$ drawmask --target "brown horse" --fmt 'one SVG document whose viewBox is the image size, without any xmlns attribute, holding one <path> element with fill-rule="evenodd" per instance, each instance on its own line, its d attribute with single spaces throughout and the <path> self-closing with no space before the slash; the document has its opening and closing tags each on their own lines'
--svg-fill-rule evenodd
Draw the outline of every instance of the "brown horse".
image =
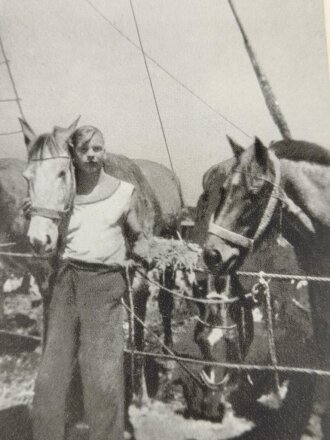
<svg viewBox="0 0 330 440">
<path fill-rule="evenodd" d="M 0 160 L 0 244 L 12 243 L 13 244 L 0 250 L 21 253 L 30 252 L 30 246 L 26 235 L 28 227 L 22 208 L 24 199 L 27 195 L 27 186 L 22 174 L 26 166 L 24 162 L 20 160 L 12 158 L 4 158 Z M 49 271 L 49 264 L 44 261 L 21 257 L 20 258 L 1 255 L 0 258 L 0 321 L 2 320 L 3 302 L 4 296 L 1 290 L 6 279 L 12 275 L 20 277 L 24 275 L 24 279 L 29 280 L 30 272 L 34 277 L 43 295 L 46 296 L 47 288 L 47 282 Z"/>
<path fill-rule="evenodd" d="M 216 202 L 211 210 L 211 216 L 204 253 L 205 262 L 214 274 L 229 273 L 240 267 L 251 249 L 256 247 L 270 232 L 277 228 L 293 246 L 302 269 L 307 274 L 317 276 L 329 276 L 330 248 L 330 214 L 329 210 L 330 194 L 329 190 L 330 178 L 330 153 L 317 145 L 301 141 L 283 141 L 274 143 L 269 150 L 257 138 L 253 145 L 245 150 L 230 139 L 235 158 L 230 165 L 228 173 L 216 196 Z M 326 283 L 309 282 L 309 289 L 313 323 L 319 358 L 319 367 L 330 369 L 330 298 Z M 320 397 L 324 410 L 322 425 L 325 438 L 330 438 L 329 381 L 324 379 L 321 388 Z"/>
</svg>

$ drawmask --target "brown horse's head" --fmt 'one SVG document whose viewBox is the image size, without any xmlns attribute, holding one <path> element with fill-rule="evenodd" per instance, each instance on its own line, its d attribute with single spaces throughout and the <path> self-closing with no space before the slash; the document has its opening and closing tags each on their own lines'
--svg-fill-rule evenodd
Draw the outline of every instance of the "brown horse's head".
<svg viewBox="0 0 330 440">
<path fill-rule="evenodd" d="M 195 333 L 195 340 L 199 347 L 205 360 L 218 360 L 224 362 L 239 362 L 243 360 L 247 352 L 253 338 L 253 325 L 250 301 L 246 299 L 244 290 L 236 274 L 231 277 L 219 277 L 215 279 L 215 287 L 217 291 L 211 292 L 207 295 L 208 303 L 204 304 L 200 307 L 200 317 L 196 326 Z M 225 387 L 229 379 L 234 377 L 233 372 L 226 368 L 220 367 L 205 366 L 202 376 L 206 383 L 217 384 L 218 390 L 221 385 Z"/>
<path fill-rule="evenodd" d="M 275 156 L 256 138 L 252 146 L 245 150 L 230 139 L 230 143 L 234 153 L 235 161 L 223 184 L 220 189 L 216 206 L 212 214 L 204 250 L 204 259 L 208 267 L 215 273 L 221 273 L 228 272 L 239 266 L 254 243 L 265 231 L 273 215 L 278 202 L 279 180 L 280 176 L 279 163 Z"/>
<path fill-rule="evenodd" d="M 52 133 L 44 134 L 37 136 L 28 124 L 20 119 L 28 154 L 28 165 L 23 174 L 28 183 L 29 195 L 31 203 L 31 219 L 28 232 L 30 244 L 37 253 L 42 254 L 51 252 L 56 249 L 58 238 L 58 227 L 64 214 L 70 209 L 75 190 L 75 179 L 69 144 L 69 140 L 77 125 L 78 119 L 66 129 L 55 127 Z"/>
<path fill-rule="evenodd" d="M 245 375 L 240 374 L 235 370 L 219 365 L 211 364 L 216 362 L 235 363 L 242 362 L 248 351 L 254 335 L 254 330 L 250 298 L 246 296 L 245 292 L 236 275 L 229 277 L 219 277 L 214 280 L 214 290 L 206 296 L 207 287 L 194 292 L 194 298 L 204 301 L 198 303 L 199 314 L 193 329 L 193 339 L 189 329 L 181 338 L 177 346 L 178 350 L 193 356 L 201 356 L 204 361 L 212 363 L 201 366 L 188 366 L 199 379 L 198 383 L 183 371 L 176 370 L 174 374 L 174 380 L 182 384 L 185 397 L 187 401 L 187 413 L 191 416 L 213 420 L 220 422 L 224 414 L 226 403 L 239 382 L 240 376 L 242 381 L 246 382 Z"/>
</svg>

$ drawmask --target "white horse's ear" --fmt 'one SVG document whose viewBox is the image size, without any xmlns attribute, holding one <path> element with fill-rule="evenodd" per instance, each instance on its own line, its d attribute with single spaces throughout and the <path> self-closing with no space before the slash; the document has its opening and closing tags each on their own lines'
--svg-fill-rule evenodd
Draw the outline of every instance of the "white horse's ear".
<svg viewBox="0 0 330 440">
<path fill-rule="evenodd" d="M 81 116 L 79 116 L 68 128 L 64 128 L 57 126 L 55 126 L 53 130 L 53 134 L 56 140 L 58 141 L 62 141 L 67 142 L 74 132 L 78 124 L 79 120 Z"/>
<path fill-rule="evenodd" d="M 257 136 L 255 139 L 254 145 L 254 149 L 255 157 L 257 162 L 264 170 L 267 168 L 268 162 L 268 150 L 267 148 L 261 141 Z"/>
<path fill-rule="evenodd" d="M 70 137 L 76 129 L 79 121 L 81 117 L 81 115 L 79 115 L 77 119 L 67 128 L 68 132 L 70 132 Z"/>
<path fill-rule="evenodd" d="M 36 137 L 36 135 L 33 130 L 28 123 L 24 120 L 20 118 L 19 119 L 19 120 L 22 130 L 24 138 L 25 143 L 27 147 L 28 148 L 31 143 Z"/>
<path fill-rule="evenodd" d="M 229 142 L 235 157 L 238 160 L 242 153 L 245 151 L 243 147 L 241 146 L 229 136 L 227 134 L 227 138 Z"/>
</svg>

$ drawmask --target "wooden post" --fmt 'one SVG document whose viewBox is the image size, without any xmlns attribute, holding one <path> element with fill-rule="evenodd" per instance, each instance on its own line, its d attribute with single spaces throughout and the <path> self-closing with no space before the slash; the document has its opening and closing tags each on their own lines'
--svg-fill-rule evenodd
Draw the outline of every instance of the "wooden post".
<svg viewBox="0 0 330 440">
<path fill-rule="evenodd" d="M 291 135 L 290 131 L 273 92 L 269 82 L 261 68 L 256 58 L 256 56 L 251 46 L 246 33 L 240 20 L 237 13 L 232 0 L 228 0 L 229 5 L 242 35 L 244 43 L 257 78 L 260 86 L 268 109 L 270 113 L 272 118 L 279 130 L 281 134 L 284 139 L 291 139 Z"/>
</svg>

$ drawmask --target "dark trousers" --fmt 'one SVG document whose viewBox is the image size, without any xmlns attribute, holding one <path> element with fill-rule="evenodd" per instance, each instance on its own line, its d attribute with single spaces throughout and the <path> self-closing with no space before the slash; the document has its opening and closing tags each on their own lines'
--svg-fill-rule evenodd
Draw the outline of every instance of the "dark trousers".
<svg viewBox="0 0 330 440">
<path fill-rule="evenodd" d="M 90 440 L 122 440 L 124 428 L 124 387 L 123 354 L 124 346 L 122 297 L 126 289 L 126 283 L 121 271 L 110 272 L 107 268 L 97 269 L 93 267 L 66 264 L 61 266 L 54 280 L 52 298 L 50 306 L 46 344 L 36 383 L 33 407 L 33 420 L 34 440 L 63 440 L 65 435 L 66 413 L 66 403 L 74 398 L 70 393 L 73 374 L 77 371 L 76 361 L 78 360 L 83 389 L 83 400 L 86 420 L 90 429 Z"/>
</svg>

